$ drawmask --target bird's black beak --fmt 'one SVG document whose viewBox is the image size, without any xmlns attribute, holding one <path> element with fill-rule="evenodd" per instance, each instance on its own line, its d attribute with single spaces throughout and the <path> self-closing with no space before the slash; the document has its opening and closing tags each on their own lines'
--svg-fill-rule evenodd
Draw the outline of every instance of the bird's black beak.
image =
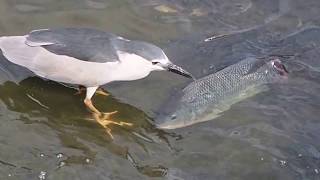
<svg viewBox="0 0 320 180">
<path fill-rule="evenodd" d="M 195 79 L 192 74 L 188 72 L 182 68 L 176 65 L 170 63 L 170 64 L 167 65 L 167 70 L 172 72 L 183 76 L 189 78 Z"/>
</svg>

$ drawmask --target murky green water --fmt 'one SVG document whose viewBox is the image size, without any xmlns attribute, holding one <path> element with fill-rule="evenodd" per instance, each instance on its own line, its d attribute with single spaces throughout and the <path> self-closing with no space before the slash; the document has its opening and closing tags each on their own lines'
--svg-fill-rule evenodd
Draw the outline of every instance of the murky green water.
<svg viewBox="0 0 320 180">
<path fill-rule="evenodd" d="M 261 57 L 277 55 L 284 61 L 290 72 L 288 82 L 272 86 L 271 90 L 236 104 L 219 118 L 189 127 L 165 132 L 155 129 L 150 122 L 161 111 L 161 107 L 190 81 L 169 73 L 157 72 L 145 79 L 132 82 L 113 83 L 104 87 L 113 95 L 109 97 L 95 96 L 94 100 L 99 108 L 108 111 L 117 110 L 121 112 L 114 118 L 134 123 L 133 127 L 123 128 L 112 126 L 115 138 L 113 141 L 106 136 L 104 130 L 93 121 L 82 102 L 83 96 L 74 96 L 76 90 L 57 83 L 34 77 L 26 70 L 11 64 L 1 57 L 0 98 L 0 179 L 50 179 L 54 180 L 63 179 L 175 179 L 198 180 L 225 179 L 229 180 L 246 179 L 289 179 L 320 179 L 320 119 L 320 79 L 320 50 L 320 3 L 316 0 L 272 0 L 268 1 L 258 0 L 229 1 L 219 0 L 176 0 L 128 0 L 124 1 L 90 0 L 71 0 L 65 1 L 43 0 L 0 0 L 0 35 L 21 35 L 33 29 L 56 27 L 91 27 L 108 31 L 133 39 L 140 39 L 152 42 L 164 48 L 170 59 L 186 68 L 198 77 L 213 73 L 248 56 Z M 229 34 L 225 37 L 211 40 L 211 36 Z"/>
</svg>

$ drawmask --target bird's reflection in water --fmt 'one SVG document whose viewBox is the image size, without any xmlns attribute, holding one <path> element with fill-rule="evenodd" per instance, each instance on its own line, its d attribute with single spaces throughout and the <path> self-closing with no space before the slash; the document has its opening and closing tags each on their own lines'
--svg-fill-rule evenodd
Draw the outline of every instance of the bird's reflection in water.
<svg viewBox="0 0 320 180">
<path fill-rule="evenodd" d="M 114 155 L 127 159 L 139 172 L 148 176 L 164 176 L 168 169 L 160 165 L 146 165 L 130 152 L 131 147 L 136 152 L 142 149 L 142 153 L 149 154 L 148 144 L 157 144 L 157 146 L 166 147 L 169 153 L 176 150 L 170 144 L 170 138 L 177 138 L 178 136 L 158 130 L 150 123 L 150 118 L 142 111 L 130 105 L 119 102 L 111 96 L 106 97 L 102 96 L 95 96 L 94 100 L 99 108 L 109 110 L 107 111 L 120 110 L 115 119 L 120 121 L 124 120 L 135 124 L 131 127 L 127 127 L 111 126 L 112 130 L 116 139 L 112 140 L 106 135 L 103 129 L 94 121 L 90 121 L 90 113 L 83 105 L 82 101 L 83 97 L 79 97 L 79 95 L 74 95 L 77 89 L 67 88 L 60 84 L 35 77 L 30 77 L 17 84 L 9 81 L 0 85 L 0 98 L 9 111 L 18 112 L 20 115 L 20 119 L 26 124 L 30 124 L 37 123 L 51 128 L 58 136 L 62 146 L 79 150 L 85 155 L 71 155 L 64 161 L 69 164 L 79 164 L 83 163 L 85 158 L 95 159 L 96 149 L 92 148 L 83 142 L 89 142 L 101 147 L 105 148 Z"/>
</svg>

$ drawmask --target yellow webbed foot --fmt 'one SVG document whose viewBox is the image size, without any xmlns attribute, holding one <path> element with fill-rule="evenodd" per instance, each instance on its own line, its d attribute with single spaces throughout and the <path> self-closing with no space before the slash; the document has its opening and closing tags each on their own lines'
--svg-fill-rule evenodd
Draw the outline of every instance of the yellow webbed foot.
<svg viewBox="0 0 320 180">
<path fill-rule="evenodd" d="M 112 124 L 120 126 L 130 126 L 134 125 L 132 123 L 122 122 L 123 121 L 117 122 L 112 120 L 112 116 L 118 112 L 116 111 L 104 113 L 101 113 L 93 104 L 91 99 L 95 92 L 103 95 L 108 95 L 108 93 L 104 92 L 100 87 L 100 90 L 96 91 L 99 88 L 97 87 L 87 87 L 86 96 L 85 100 L 84 98 L 84 104 L 88 107 L 86 108 L 90 109 L 93 114 L 93 118 L 102 126 L 106 129 L 107 134 L 113 139 L 113 136 L 109 127 L 110 124 Z"/>
<path fill-rule="evenodd" d="M 114 138 L 111 132 L 111 130 L 108 126 L 111 124 L 113 124 L 121 126 L 131 126 L 134 124 L 125 122 L 122 121 L 118 122 L 112 120 L 112 115 L 116 114 L 119 111 L 112 111 L 114 112 L 102 113 L 95 113 L 93 114 L 94 118 L 100 125 L 104 127 L 107 133 L 112 139 Z"/>
</svg>

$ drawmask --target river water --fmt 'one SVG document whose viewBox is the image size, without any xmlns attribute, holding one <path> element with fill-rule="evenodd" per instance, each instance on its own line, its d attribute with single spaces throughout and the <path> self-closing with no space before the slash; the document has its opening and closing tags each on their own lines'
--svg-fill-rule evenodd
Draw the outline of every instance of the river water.
<svg viewBox="0 0 320 180">
<path fill-rule="evenodd" d="M 90 119 L 90 114 L 83 105 L 83 96 L 75 96 L 75 89 L 60 84 L 35 77 L 27 70 L 10 63 L 0 56 L 0 175 L 0 179 L 16 179 L 20 180 L 43 179 L 77 179 L 81 180 L 94 179 L 145 179 L 200 180 L 222 179 L 227 180 L 252 179 L 311 180 L 320 179 L 320 99 L 319 95 L 320 89 L 320 2 L 316 0 L 244 0 L 240 1 L 208 0 L 122 0 L 70 0 L 66 1 L 42 0 L 0 0 L 0 36 L 9 35 L 22 35 L 33 29 L 56 27 L 90 27 L 112 32 L 130 39 L 138 39 L 154 43 L 163 48 L 170 59 L 191 72 L 198 78 L 215 72 L 248 57 L 261 57 L 278 56 L 284 63 L 290 73 L 287 82 L 272 85 L 270 90 L 259 94 L 234 105 L 219 118 L 184 128 L 167 131 L 158 130 L 152 124 L 153 120 L 169 100 L 176 98 L 175 94 L 188 84 L 191 80 L 166 72 L 155 72 L 145 79 L 131 82 L 118 82 L 109 84 L 103 87 L 113 95 L 108 97 L 95 96 L 94 100 L 99 109 L 107 111 L 119 110 L 114 119 L 135 123 L 132 127 L 111 126 L 115 139 L 111 140 L 100 126 Z"/>
</svg>

